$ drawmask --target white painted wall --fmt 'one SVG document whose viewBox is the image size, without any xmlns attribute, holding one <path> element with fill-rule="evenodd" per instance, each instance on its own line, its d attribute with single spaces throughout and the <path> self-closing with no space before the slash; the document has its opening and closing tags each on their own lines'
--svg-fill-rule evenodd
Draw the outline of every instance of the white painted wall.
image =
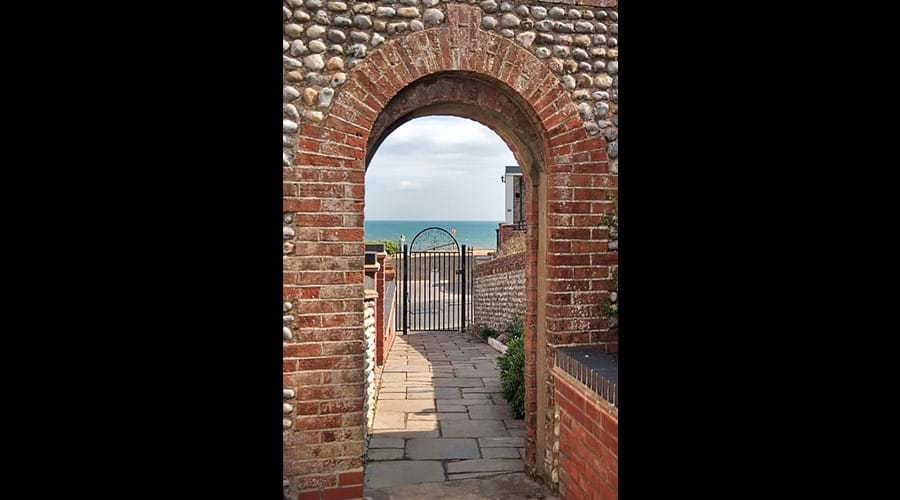
<svg viewBox="0 0 900 500">
<path fill-rule="evenodd" d="M 505 224 L 513 224 L 514 220 L 514 179 L 522 175 L 523 174 L 513 174 L 507 173 L 505 176 Z"/>
</svg>

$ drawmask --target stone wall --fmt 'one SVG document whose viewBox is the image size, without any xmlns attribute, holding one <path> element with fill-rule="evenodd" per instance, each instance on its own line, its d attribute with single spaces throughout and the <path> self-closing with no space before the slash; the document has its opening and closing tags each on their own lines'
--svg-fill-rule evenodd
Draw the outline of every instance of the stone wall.
<svg viewBox="0 0 900 500">
<path fill-rule="evenodd" d="M 557 484 L 564 499 L 578 499 L 616 500 L 618 496 L 618 410 L 582 384 L 561 370 L 555 368 L 555 398 L 556 402 L 553 451 L 558 452 L 558 463 L 553 465 L 552 482 Z"/>
<path fill-rule="evenodd" d="M 525 272 L 525 252 L 502 257 L 477 265 L 473 271 L 473 291 L 474 311 L 473 324 L 476 328 L 480 326 L 485 326 L 501 332 L 517 316 L 524 319 L 526 313 Z"/>
<path fill-rule="evenodd" d="M 376 389 L 375 366 L 376 338 L 376 323 L 378 319 L 376 312 L 376 294 L 367 292 L 364 314 L 365 342 L 366 347 L 365 362 L 366 397 L 365 410 L 367 422 L 367 429 L 371 427 L 374 421 Z"/>
</svg>

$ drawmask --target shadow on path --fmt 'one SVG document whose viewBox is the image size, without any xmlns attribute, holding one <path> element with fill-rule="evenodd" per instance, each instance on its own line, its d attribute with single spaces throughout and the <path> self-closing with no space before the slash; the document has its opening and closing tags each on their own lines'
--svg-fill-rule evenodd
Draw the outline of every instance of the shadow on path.
<svg viewBox="0 0 900 500">
<path fill-rule="evenodd" d="M 374 492 L 399 487 L 417 484 L 447 483 L 448 490 L 456 491 L 463 487 L 449 485 L 466 482 L 467 494 L 476 495 L 479 488 L 492 488 L 492 482 L 507 476 L 523 476 L 524 466 L 524 420 L 514 418 L 500 391 L 500 373 L 496 363 L 499 353 L 490 346 L 467 334 L 454 331 L 429 331 L 397 336 L 381 372 L 373 428 L 370 436 L 364 486 Z M 486 483 L 466 481 L 493 475 Z M 430 493 L 423 496 L 380 498 L 430 498 Z M 530 493 L 522 498 L 541 498 Z M 493 498 L 489 496 L 473 496 L 472 498 Z"/>
</svg>

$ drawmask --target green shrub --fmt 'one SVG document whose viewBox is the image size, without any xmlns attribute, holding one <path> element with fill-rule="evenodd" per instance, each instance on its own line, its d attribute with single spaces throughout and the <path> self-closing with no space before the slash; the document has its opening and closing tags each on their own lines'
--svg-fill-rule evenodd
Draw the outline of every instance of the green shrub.
<svg viewBox="0 0 900 500">
<path fill-rule="evenodd" d="M 498 364 L 501 371 L 501 387 L 504 398 L 509 404 L 516 418 L 524 418 L 524 399 L 525 391 L 524 368 L 524 338 L 520 336 L 507 343 L 507 352 L 498 359 Z"/>
<path fill-rule="evenodd" d="M 524 324 L 523 320 L 520 316 L 516 316 L 508 326 L 506 327 L 505 332 L 509 335 L 509 340 L 513 340 L 522 337 L 524 333 Z"/>
<path fill-rule="evenodd" d="M 399 244 L 395 241 L 388 240 L 384 240 L 385 249 L 388 254 L 395 254 L 400 251 Z"/>
<path fill-rule="evenodd" d="M 370 240 L 365 242 L 367 244 L 379 244 L 383 243 L 385 246 L 385 252 L 391 255 L 395 254 L 399 252 L 399 244 L 395 241 L 390 240 L 386 240 L 374 241 Z"/>
</svg>

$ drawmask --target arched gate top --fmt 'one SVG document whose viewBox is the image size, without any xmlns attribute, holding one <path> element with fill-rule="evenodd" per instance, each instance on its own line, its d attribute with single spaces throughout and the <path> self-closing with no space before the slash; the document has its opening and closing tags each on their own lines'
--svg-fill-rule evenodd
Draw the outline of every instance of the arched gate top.
<svg viewBox="0 0 900 500">
<path fill-rule="evenodd" d="M 448 230 L 438 227 L 430 227 L 422 230 L 414 237 L 409 247 L 410 251 L 416 251 L 420 252 L 431 251 L 449 251 L 454 250 L 458 252 L 460 248 L 456 238 Z M 420 248 L 416 247 L 416 242 L 420 242 Z"/>
</svg>

